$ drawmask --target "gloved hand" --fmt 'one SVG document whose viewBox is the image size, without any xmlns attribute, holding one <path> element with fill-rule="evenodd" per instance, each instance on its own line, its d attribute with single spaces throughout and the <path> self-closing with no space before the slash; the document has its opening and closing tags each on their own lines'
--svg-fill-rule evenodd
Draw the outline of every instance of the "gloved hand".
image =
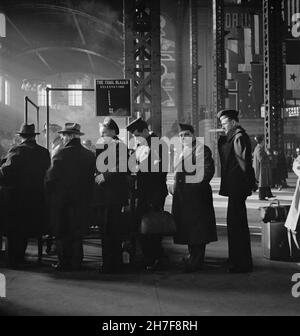
<svg viewBox="0 0 300 336">
<path fill-rule="evenodd" d="M 98 184 L 100 184 L 104 182 L 105 180 L 104 175 L 102 174 L 100 174 L 95 177 L 95 182 Z"/>
</svg>

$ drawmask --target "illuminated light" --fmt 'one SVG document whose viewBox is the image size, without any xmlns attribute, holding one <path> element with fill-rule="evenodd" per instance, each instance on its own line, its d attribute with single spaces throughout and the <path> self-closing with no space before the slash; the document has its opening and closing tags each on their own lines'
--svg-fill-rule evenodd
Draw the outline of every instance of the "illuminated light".
<svg viewBox="0 0 300 336">
<path fill-rule="evenodd" d="M 0 37 L 6 37 L 6 19 L 4 14 L 2 13 L 0 13 Z"/>
</svg>

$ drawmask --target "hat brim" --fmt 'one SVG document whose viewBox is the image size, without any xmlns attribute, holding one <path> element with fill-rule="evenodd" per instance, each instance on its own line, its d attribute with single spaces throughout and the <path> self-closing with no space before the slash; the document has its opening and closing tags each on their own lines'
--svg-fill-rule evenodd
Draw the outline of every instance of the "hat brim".
<svg viewBox="0 0 300 336">
<path fill-rule="evenodd" d="M 15 134 L 20 135 L 38 135 L 41 133 L 28 133 L 18 132 Z"/>
<path fill-rule="evenodd" d="M 86 134 L 81 132 L 76 131 L 66 130 L 63 130 L 56 132 L 60 134 L 66 133 L 64 134 L 76 134 L 81 136 Z"/>
</svg>

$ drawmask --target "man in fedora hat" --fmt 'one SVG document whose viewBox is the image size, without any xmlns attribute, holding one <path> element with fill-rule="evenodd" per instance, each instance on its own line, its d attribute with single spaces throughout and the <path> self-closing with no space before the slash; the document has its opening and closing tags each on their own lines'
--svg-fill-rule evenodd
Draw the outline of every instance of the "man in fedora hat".
<svg viewBox="0 0 300 336">
<path fill-rule="evenodd" d="M 79 137 L 85 134 L 80 131 L 80 125 L 76 123 L 66 123 L 64 128 L 60 131 L 64 145 L 53 157 L 51 166 L 47 172 L 46 181 L 46 189 L 51 201 L 51 221 L 53 228 L 53 234 L 56 238 L 58 256 L 59 262 L 54 267 L 59 270 L 70 269 L 77 269 L 80 267 L 83 257 L 82 237 L 88 227 L 88 221 L 90 204 L 93 191 L 94 181 L 95 157 L 92 152 L 83 147 Z"/>
<path fill-rule="evenodd" d="M 36 143 L 35 136 L 40 133 L 36 133 L 34 124 L 23 124 L 18 134 L 21 139 L 21 143 L 11 148 L 6 156 L 5 161 L 0 168 L 0 185 L 4 193 L 7 192 L 4 198 L 7 202 L 4 209 L 7 218 L 4 232 L 7 236 L 8 243 L 7 254 L 9 266 L 16 267 L 23 261 L 27 244 L 27 239 L 31 237 L 39 237 L 43 232 L 46 214 L 45 209 L 44 186 L 44 179 L 46 172 L 50 165 L 50 158 L 49 151 Z"/>
<path fill-rule="evenodd" d="M 228 197 L 227 223 L 229 254 L 229 267 L 228 271 L 232 273 L 243 273 L 252 271 L 252 260 L 250 238 L 247 216 L 246 203 L 246 198 L 251 195 L 256 182 L 252 165 L 252 158 L 251 143 L 249 137 L 246 132 L 239 124 L 238 111 L 232 110 L 222 110 L 217 114 L 226 135 L 219 138 L 218 146 L 221 164 L 221 178 L 220 195 Z"/>
</svg>

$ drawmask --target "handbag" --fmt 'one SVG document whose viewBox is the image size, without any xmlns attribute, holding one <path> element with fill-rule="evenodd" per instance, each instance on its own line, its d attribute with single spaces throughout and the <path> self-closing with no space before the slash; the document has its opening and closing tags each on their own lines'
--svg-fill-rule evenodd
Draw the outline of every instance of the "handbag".
<svg viewBox="0 0 300 336">
<path fill-rule="evenodd" d="M 174 218 L 169 212 L 165 211 L 156 211 L 152 210 L 147 213 L 143 216 L 141 220 L 140 233 L 143 234 L 153 234 L 170 235 L 174 235 L 176 232 L 176 226 Z"/>
<path fill-rule="evenodd" d="M 284 222 L 287 218 L 290 207 L 290 205 L 280 205 L 280 204 L 279 200 L 275 200 L 270 203 L 267 207 L 261 207 L 260 210 L 260 214 L 263 222 L 266 223 L 274 221 L 280 222 L 282 221 Z"/>
</svg>

